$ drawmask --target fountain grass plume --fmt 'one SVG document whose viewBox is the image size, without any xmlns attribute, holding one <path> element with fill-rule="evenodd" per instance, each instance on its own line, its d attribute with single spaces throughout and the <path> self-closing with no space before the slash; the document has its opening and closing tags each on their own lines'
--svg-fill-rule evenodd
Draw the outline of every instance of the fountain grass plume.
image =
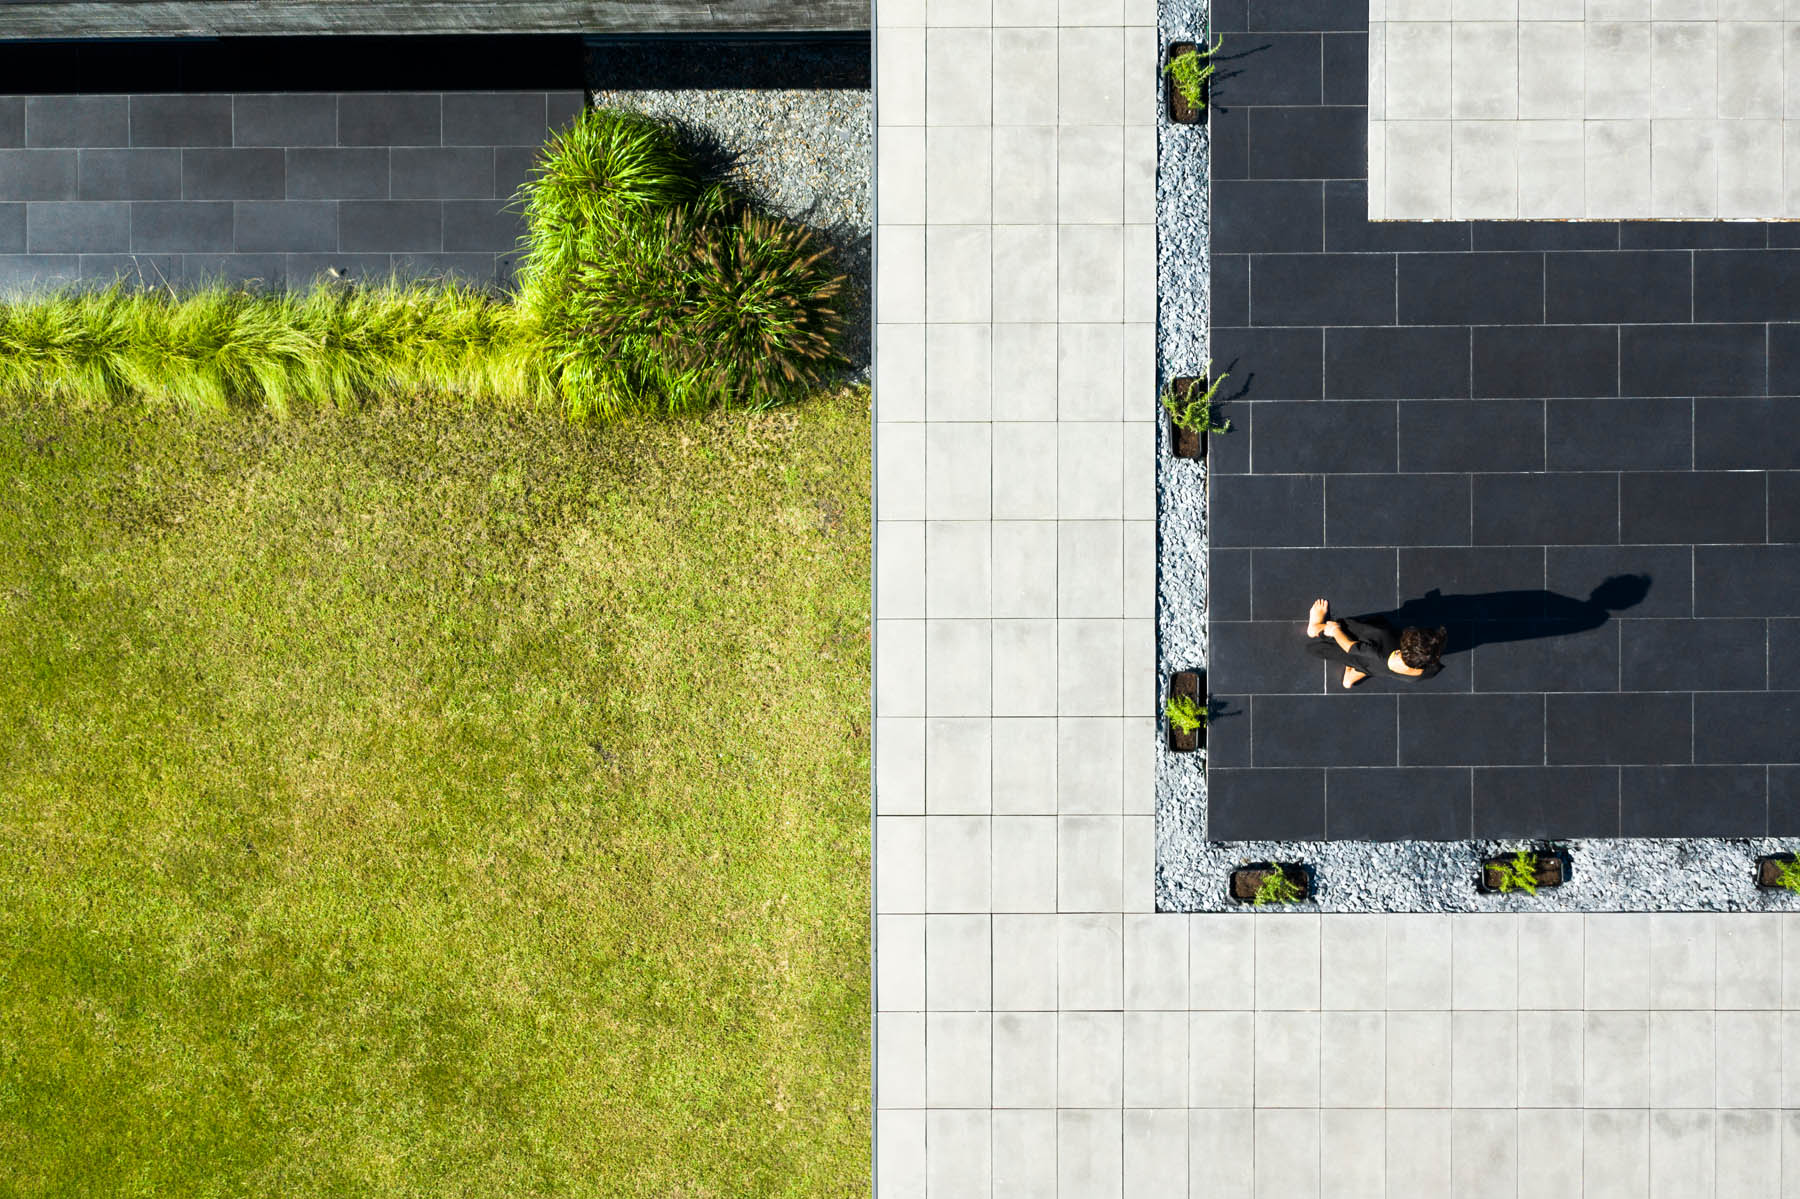
<svg viewBox="0 0 1800 1199">
<path fill-rule="evenodd" d="M 202 411 L 257 407 L 282 415 L 297 405 L 343 406 L 403 394 L 470 394 L 505 402 L 530 403 L 543 388 L 536 335 L 515 307 L 463 284 L 390 281 L 366 288 L 319 287 L 307 292 L 258 294 L 216 283 L 182 295 L 165 290 L 137 292 L 118 284 L 103 290 L 58 292 L 0 303 L 0 392 L 45 391 L 74 406 L 92 406 L 125 400 Z"/>
</svg>

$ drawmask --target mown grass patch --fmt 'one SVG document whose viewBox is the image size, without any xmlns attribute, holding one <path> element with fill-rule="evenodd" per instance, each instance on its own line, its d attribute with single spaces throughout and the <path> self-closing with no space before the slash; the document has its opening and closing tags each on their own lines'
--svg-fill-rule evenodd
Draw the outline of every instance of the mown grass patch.
<svg viewBox="0 0 1800 1199">
<path fill-rule="evenodd" d="M 0 1192 L 19 1195 L 813 1196 L 867 1193 L 869 402 L 858 390 L 775 412 L 577 425 L 550 411 L 422 399 L 340 411 L 179 419 L 126 406 L 83 411 L 44 397 L 0 405 Z"/>
</svg>

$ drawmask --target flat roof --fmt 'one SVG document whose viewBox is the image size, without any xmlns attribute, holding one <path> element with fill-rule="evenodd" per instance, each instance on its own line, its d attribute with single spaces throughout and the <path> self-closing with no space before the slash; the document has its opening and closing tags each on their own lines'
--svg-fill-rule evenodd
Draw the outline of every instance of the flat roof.
<svg viewBox="0 0 1800 1199">
<path fill-rule="evenodd" d="M 871 12 L 869 0 L 475 0 L 431 3 L 418 0 L 0 0 L 0 39 L 64 39 L 206 37 L 302 34 L 541 33 L 650 34 L 759 33 L 868 30 Z"/>
</svg>

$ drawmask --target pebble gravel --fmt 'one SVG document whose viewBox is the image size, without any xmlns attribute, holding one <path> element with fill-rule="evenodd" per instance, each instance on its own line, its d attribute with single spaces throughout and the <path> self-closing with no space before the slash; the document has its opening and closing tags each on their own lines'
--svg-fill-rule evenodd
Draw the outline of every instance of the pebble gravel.
<svg viewBox="0 0 1800 1199">
<path fill-rule="evenodd" d="M 1278 842 L 1181 842 L 1179 858 L 1163 856 L 1169 846 L 1158 845 L 1158 911 L 1188 912 L 1336 913 L 1765 911 L 1800 911 L 1800 896 L 1781 890 L 1759 890 L 1753 881 L 1757 855 L 1797 851 L 1795 839 L 1599 839 L 1558 843 L 1572 855 L 1568 882 L 1536 894 L 1482 894 L 1475 888 L 1481 861 L 1527 847 L 1519 841 Z M 1257 908 L 1232 902 L 1226 892 L 1229 871 L 1237 865 L 1264 860 L 1304 861 L 1312 870 L 1315 884 L 1313 900 L 1303 904 Z"/>
</svg>

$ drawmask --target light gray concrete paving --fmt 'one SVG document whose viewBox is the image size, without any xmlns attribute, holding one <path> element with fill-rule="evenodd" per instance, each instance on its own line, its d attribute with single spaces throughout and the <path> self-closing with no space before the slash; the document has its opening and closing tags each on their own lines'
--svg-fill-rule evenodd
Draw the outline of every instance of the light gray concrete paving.
<svg viewBox="0 0 1800 1199">
<path fill-rule="evenodd" d="M 1524 1192 L 1537 1177 L 1599 1195 L 1792 1195 L 1800 1166 L 1800 917 L 1781 915 L 1236 917 L 1047 913 L 1035 916 L 888 915 L 882 918 L 878 1082 L 881 1195 L 1507 1195 Z M 907 986 L 897 976 L 921 971 L 926 984 Z"/>
<path fill-rule="evenodd" d="M 1142 0 L 884 0 L 879 9 L 876 434 L 876 1192 L 882 1199 L 1315 1196 L 1800 1195 L 1800 1013 L 1800 915 L 1158 915 L 1153 908 L 1154 581 L 1154 207 L 1155 8 Z"/>
<path fill-rule="evenodd" d="M 1370 212 L 1371 219 L 1774 219 L 1800 216 L 1800 9 L 1782 0 L 1462 0 L 1372 0 L 1369 44 Z"/>
</svg>

